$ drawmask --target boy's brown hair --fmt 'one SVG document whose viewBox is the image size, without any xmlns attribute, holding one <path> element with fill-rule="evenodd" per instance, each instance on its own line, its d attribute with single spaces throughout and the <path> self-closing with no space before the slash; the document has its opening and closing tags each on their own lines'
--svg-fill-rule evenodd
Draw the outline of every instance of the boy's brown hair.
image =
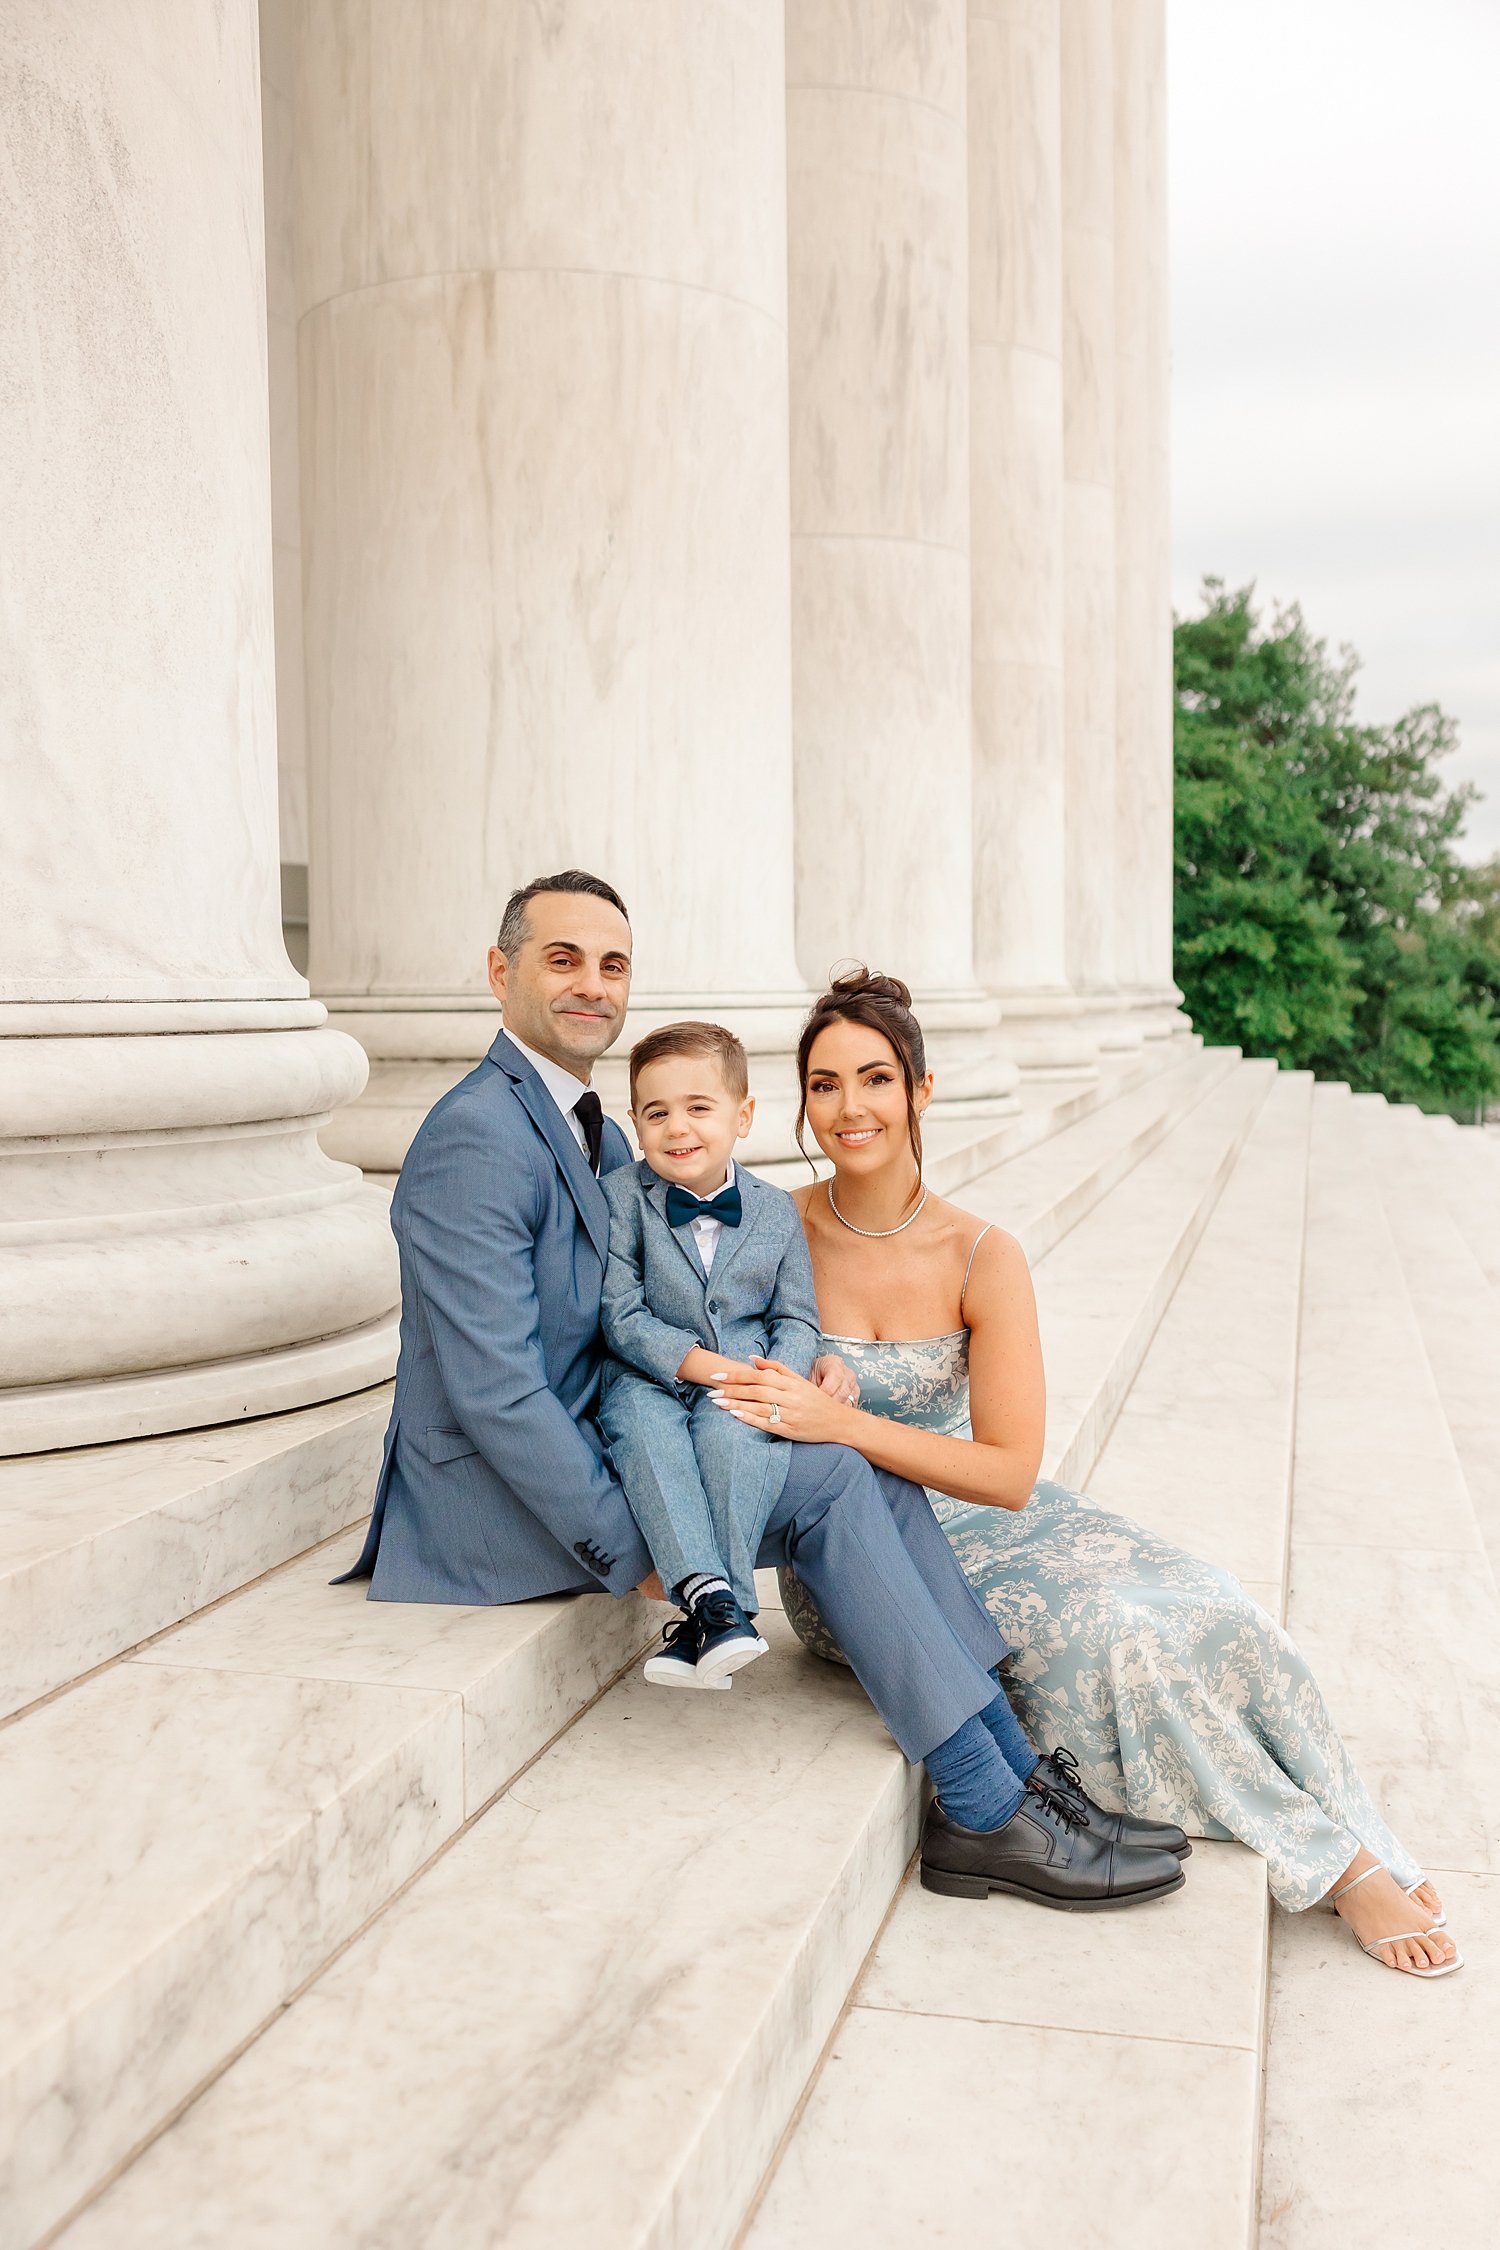
<svg viewBox="0 0 1500 2250">
<path fill-rule="evenodd" d="M 738 1103 L 748 1097 L 749 1080 L 747 1054 L 739 1038 L 726 1028 L 716 1024 L 689 1020 L 668 1025 L 643 1036 L 632 1048 L 629 1059 L 631 1109 L 636 1107 L 637 1085 L 642 1070 L 663 1059 L 684 1055 L 706 1055 L 716 1059 L 728 1094 Z"/>
</svg>

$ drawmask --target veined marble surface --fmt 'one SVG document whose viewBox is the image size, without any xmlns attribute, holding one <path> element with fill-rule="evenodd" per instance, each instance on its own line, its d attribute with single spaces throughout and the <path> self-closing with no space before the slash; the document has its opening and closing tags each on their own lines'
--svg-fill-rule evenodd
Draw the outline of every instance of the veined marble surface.
<svg viewBox="0 0 1500 2250">
<path fill-rule="evenodd" d="M 0 2003 L 0 2198 L 11 2240 L 25 2245 L 56 2222 L 425 1861 L 462 1820 L 461 1710 L 455 1697 L 327 1682 L 238 1676 L 129 1660 L 16 1723 L 0 1737 L 4 1983 Z"/>
<path fill-rule="evenodd" d="M 1269 1063 L 1239 1066 L 1195 1107 L 1165 1145 L 1148 1155 L 1113 1193 L 1040 1262 L 1035 1278 L 1049 1389 L 1042 1473 L 1065 1484 L 1083 1488 L 1157 1326 L 1276 1073 Z"/>
<path fill-rule="evenodd" d="M 140 1662 L 446 1692 L 463 1698 L 464 1816 L 476 1812 L 544 1742 L 655 1637 L 662 1620 L 675 1612 L 632 1596 L 573 1594 L 492 1608 L 369 1602 L 363 1583 L 333 1587 L 328 1582 L 357 1558 L 363 1529 L 341 1549 L 333 1545 L 307 1556 L 144 1652 Z"/>
<path fill-rule="evenodd" d="M 630 1676 L 578 1723 L 65 2234 L 70 2250 L 125 2250 L 159 2242 L 162 2212 L 171 2211 L 174 2250 L 381 2246 L 440 2240 L 446 2250 L 673 2244 L 713 2250 L 728 2242 L 887 1905 L 913 1841 L 917 1784 L 853 1681 L 803 1655 L 780 1618 L 766 1619 L 774 1651 L 721 1698 L 663 1693 Z"/>
<path fill-rule="evenodd" d="M 165 1437 L 0 1461 L 0 1717 L 163 1630 L 369 1513 L 391 1395 L 387 1385 L 372 1392 L 287 1415 Z"/>
<path fill-rule="evenodd" d="M 1362 1958 L 1339 1923 L 1318 1914 L 1275 1919 L 1272 1941 L 1260 2240 L 1265 2250 L 1331 2250 L 1354 2241 L 1381 2250 L 1422 2242 L 1453 2250 L 1489 2250 L 1495 2231 L 1494 2105 L 1500 2074 L 1500 2018 L 1493 2001 L 1500 1956 L 1500 1604 L 1448 1426 L 1436 1371 L 1406 1284 L 1378 1181 L 1379 1143 L 1400 1136 L 1400 1121 L 1337 1086 L 1313 1092 L 1306 1282 L 1300 1352 L 1289 1625 L 1308 1656 L 1376 1799 L 1436 1881 L 1467 1965 L 1456 1976 L 1422 1989 Z"/>
</svg>

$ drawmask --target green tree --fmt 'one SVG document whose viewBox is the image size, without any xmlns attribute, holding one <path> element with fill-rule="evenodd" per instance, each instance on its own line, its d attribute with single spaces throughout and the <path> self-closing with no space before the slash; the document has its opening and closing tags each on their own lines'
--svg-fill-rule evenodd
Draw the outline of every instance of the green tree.
<svg viewBox="0 0 1500 2250">
<path fill-rule="evenodd" d="M 1438 767 L 1456 743 L 1454 724 L 1434 706 L 1420 707 L 1385 728 L 1359 724 L 1354 714 L 1355 659 L 1333 659 L 1291 607 L 1262 624 L 1249 589 L 1206 580 L 1202 614 L 1176 625 L 1176 970 L 1188 1007 L 1204 1036 L 1396 1098 L 1466 1114 L 1500 1086 L 1500 872 L 1465 867 L 1456 849 L 1473 791 L 1446 788 Z"/>
</svg>

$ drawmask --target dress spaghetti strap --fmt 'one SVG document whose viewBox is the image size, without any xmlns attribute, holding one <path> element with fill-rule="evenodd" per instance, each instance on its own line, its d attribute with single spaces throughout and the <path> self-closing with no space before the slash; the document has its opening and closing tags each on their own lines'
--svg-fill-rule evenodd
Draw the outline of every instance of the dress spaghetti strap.
<svg viewBox="0 0 1500 2250">
<path fill-rule="evenodd" d="M 995 1229 L 992 1223 L 984 1226 L 972 1245 L 961 1288 L 959 1304 L 960 1319 L 962 1323 L 964 1302 L 975 1256 L 979 1247 L 986 1235 Z"/>
</svg>

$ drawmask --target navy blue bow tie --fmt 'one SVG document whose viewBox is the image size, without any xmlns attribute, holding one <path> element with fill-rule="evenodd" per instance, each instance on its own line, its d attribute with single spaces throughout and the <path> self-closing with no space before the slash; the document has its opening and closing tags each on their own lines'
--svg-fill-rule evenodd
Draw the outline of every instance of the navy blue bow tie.
<svg viewBox="0 0 1500 2250">
<path fill-rule="evenodd" d="M 668 1185 L 666 1201 L 666 1214 L 669 1225 L 674 1228 L 680 1227 L 697 1218 L 712 1218 L 727 1226 L 738 1227 L 742 1219 L 742 1196 L 738 1184 L 729 1184 L 711 1199 L 700 1199 L 678 1185 Z"/>
</svg>

